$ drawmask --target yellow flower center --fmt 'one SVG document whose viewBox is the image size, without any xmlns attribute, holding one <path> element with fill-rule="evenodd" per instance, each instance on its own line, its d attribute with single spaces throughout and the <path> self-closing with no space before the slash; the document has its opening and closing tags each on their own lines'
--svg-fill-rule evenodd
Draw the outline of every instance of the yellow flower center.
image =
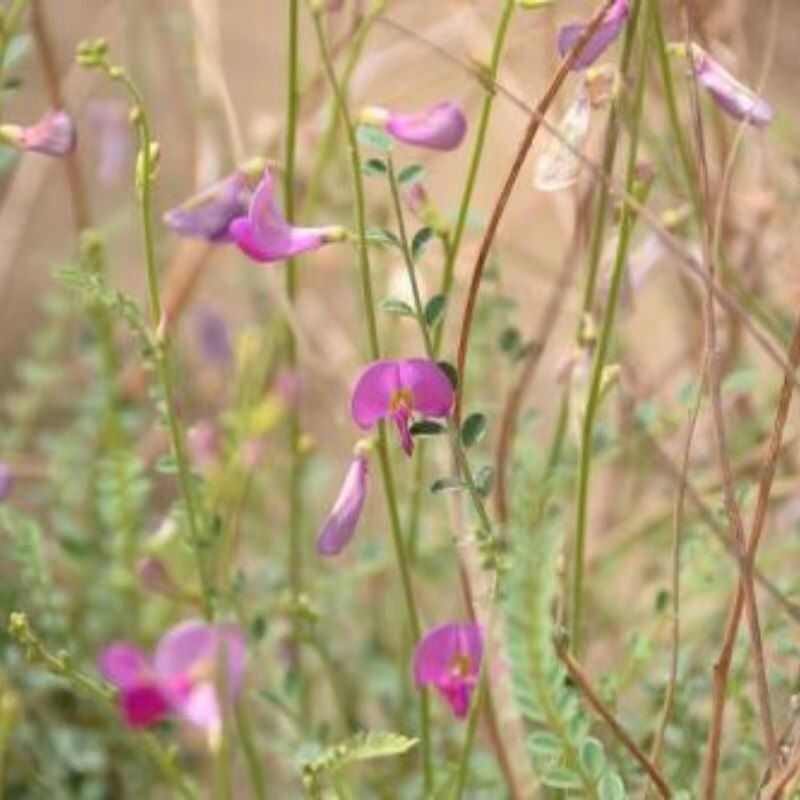
<svg viewBox="0 0 800 800">
<path fill-rule="evenodd" d="M 395 391 L 392 395 L 389 405 L 389 411 L 393 414 L 402 409 L 409 411 L 413 408 L 413 396 L 410 390 L 405 388 Z"/>
</svg>

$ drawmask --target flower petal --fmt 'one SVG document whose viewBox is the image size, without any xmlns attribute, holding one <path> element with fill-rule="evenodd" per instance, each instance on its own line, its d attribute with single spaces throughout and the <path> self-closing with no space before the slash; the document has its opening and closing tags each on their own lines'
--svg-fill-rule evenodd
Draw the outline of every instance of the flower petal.
<svg viewBox="0 0 800 800">
<path fill-rule="evenodd" d="M 318 537 L 316 550 L 322 555 L 329 556 L 339 554 L 353 536 L 363 508 L 367 489 L 368 465 L 367 457 L 361 453 L 354 458 L 349 468 L 337 499 Z"/>
<path fill-rule="evenodd" d="M 178 709 L 180 715 L 193 724 L 207 731 L 212 740 L 218 734 L 222 726 L 221 712 L 214 684 L 208 681 L 202 681 L 195 686 Z"/>
<path fill-rule="evenodd" d="M 757 127 L 763 127 L 769 124 L 773 117 L 773 110 L 769 103 L 739 81 L 718 62 L 697 45 L 692 45 L 692 58 L 694 70 L 698 80 L 711 95 L 719 106 L 734 118 L 745 121 Z"/>
<path fill-rule="evenodd" d="M 606 13 L 605 18 L 573 64 L 572 70 L 581 70 L 591 66 L 615 40 L 623 29 L 629 14 L 629 0 L 617 0 Z M 587 26 L 581 22 L 564 26 L 558 31 L 558 48 L 562 57 L 566 56 L 583 34 Z"/>
<path fill-rule="evenodd" d="M 143 683 L 122 690 L 120 696 L 120 704 L 126 721 L 129 726 L 136 728 L 149 726 L 163 719 L 169 711 L 169 703 L 166 697 L 155 683 Z"/>
<path fill-rule="evenodd" d="M 5 462 L 0 461 L 0 502 L 8 498 L 12 491 L 14 486 L 14 475 L 10 466 Z"/>
<path fill-rule="evenodd" d="M 124 689 L 140 684 L 145 676 L 151 672 L 151 666 L 148 658 L 143 651 L 134 645 L 126 642 L 118 642 L 110 645 L 102 652 L 98 660 L 98 667 L 102 675 L 109 681 L 119 688 Z"/>
<path fill-rule="evenodd" d="M 163 682 L 168 683 L 185 676 L 200 662 L 206 659 L 213 659 L 216 637 L 214 627 L 200 620 L 190 620 L 175 626 L 164 635 L 159 642 L 154 655 L 154 667 L 156 673 Z"/>
<path fill-rule="evenodd" d="M 411 114 L 391 112 L 386 125 L 387 132 L 397 139 L 406 143 L 431 149 L 445 151 L 457 148 L 465 137 L 467 122 L 463 112 L 458 105 L 450 101 L 445 101 L 418 112 Z"/>
<path fill-rule="evenodd" d="M 412 411 L 420 413 L 425 416 L 442 417 L 449 415 L 454 401 L 454 391 L 450 380 L 440 367 L 433 361 L 426 359 L 410 359 L 398 362 L 399 379 L 402 387 L 410 389 L 413 397 Z"/>
<path fill-rule="evenodd" d="M 469 675 L 478 676 L 483 649 L 482 633 L 478 625 L 470 623 L 447 623 L 430 630 L 418 643 L 414 655 L 414 676 L 418 686 L 435 685 L 446 681 L 451 672 L 454 659 L 464 657 L 468 659 Z"/>
<path fill-rule="evenodd" d="M 77 133 L 71 117 L 62 110 L 51 110 L 46 112 L 36 124 L 23 129 L 22 136 L 22 147 L 26 150 L 52 156 L 64 156 L 74 151 L 77 143 Z"/>
<path fill-rule="evenodd" d="M 360 375 L 353 390 L 351 405 L 352 418 L 357 425 L 365 430 L 371 428 L 381 419 L 385 418 L 389 413 L 392 397 L 402 386 L 398 366 L 398 362 L 389 360 L 372 362 Z"/>
<path fill-rule="evenodd" d="M 205 239 L 209 241 L 225 241 L 230 238 L 229 227 L 233 220 L 246 214 L 252 192 L 246 174 L 237 170 L 191 198 L 181 205 L 166 212 L 164 219 L 165 224 L 176 233 L 185 237 Z"/>
</svg>

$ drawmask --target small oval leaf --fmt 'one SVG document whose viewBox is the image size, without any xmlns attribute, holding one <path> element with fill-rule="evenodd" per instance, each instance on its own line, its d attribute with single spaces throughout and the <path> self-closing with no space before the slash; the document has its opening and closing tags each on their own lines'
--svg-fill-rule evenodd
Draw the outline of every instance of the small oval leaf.
<svg viewBox="0 0 800 800">
<path fill-rule="evenodd" d="M 463 483 L 460 479 L 452 477 L 442 478 L 436 480 L 431 484 L 430 489 L 431 493 L 436 494 L 446 492 L 450 492 L 463 490 L 465 488 Z"/>
<path fill-rule="evenodd" d="M 360 143 L 383 152 L 390 152 L 392 148 L 392 141 L 391 137 L 378 128 L 370 125 L 360 125 L 357 130 L 357 138 Z"/>
<path fill-rule="evenodd" d="M 487 425 L 487 420 L 485 415 L 480 412 L 476 412 L 469 415 L 463 423 L 461 430 L 461 436 L 462 442 L 465 447 L 469 447 L 480 441 L 485 436 Z"/>
<path fill-rule="evenodd" d="M 412 307 L 407 302 L 394 298 L 386 298 L 381 303 L 380 307 L 384 312 L 398 316 L 403 316 L 414 317 L 415 313 Z"/>
<path fill-rule="evenodd" d="M 425 168 L 420 164 L 411 164 L 401 169 L 398 175 L 398 182 L 401 184 L 412 184 L 421 181 L 425 175 Z"/>
<path fill-rule="evenodd" d="M 411 424 L 409 431 L 412 436 L 424 436 L 439 435 L 446 432 L 446 427 L 440 423 L 433 420 L 428 420 L 422 419 Z"/>
<path fill-rule="evenodd" d="M 432 228 L 426 226 L 417 231 L 413 238 L 411 248 L 412 260 L 417 261 L 423 253 L 426 246 L 433 236 L 434 232 Z"/>
<path fill-rule="evenodd" d="M 440 320 L 446 304 L 446 297 L 442 294 L 435 294 L 427 303 L 424 310 L 424 315 L 425 321 L 429 328 L 433 328 Z"/>
</svg>

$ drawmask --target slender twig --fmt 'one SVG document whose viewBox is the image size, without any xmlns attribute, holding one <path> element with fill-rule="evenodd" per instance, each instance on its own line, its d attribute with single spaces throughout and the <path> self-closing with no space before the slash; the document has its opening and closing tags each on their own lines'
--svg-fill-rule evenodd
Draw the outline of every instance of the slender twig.
<svg viewBox="0 0 800 800">
<path fill-rule="evenodd" d="M 342 118 L 347 139 L 355 200 L 355 212 L 358 240 L 357 245 L 359 268 L 371 359 L 376 360 L 380 358 L 380 346 L 372 285 L 371 270 L 366 233 L 366 215 L 361 163 L 355 129 L 346 97 L 337 79 L 327 46 L 319 10 L 312 2 L 311 7 L 314 26 L 320 52 L 331 89 L 335 97 L 337 109 Z M 391 533 L 401 579 L 409 623 L 414 644 L 420 639 L 421 629 L 399 514 L 393 472 L 389 456 L 385 424 L 381 421 L 378 428 L 378 442 L 377 449 L 389 515 Z M 429 697 L 426 689 L 420 690 L 420 734 L 425 792 L 431 792 L 433 784 L 433 775 L 430 740 Z"/>
<path fill-rule="evenodd" d="M 290 0 L 288 4 L 288 42 L 286 130 L 284 164 L 284 208 L 286 219 L 291 225 L 295 220 L 296 145 L 300 95 L 299 84 L 299 0 Z M 301 430 L 298 404 L 293 402 L 288 419 L 288 442 L 290 455 L 288 577 L 292 595 L 296 599 L 302 594 L 303 586 L 302 495 L 303 459 L 299 445 Z M 299 701 L 301 717 L 308 721 L 310 712 L 309 695 L 303 672 L 300 627 L 303 622 L 295 618 L 293 631 L 295 668 L 299 677 Z M 297 265 L 295 257 L 286 261 L 285 286 L 287 301 L 291 306 L 296 302 L 297 288 Z M 286 356 L 288 367 L 292 372 L 298 369 L 297 344 L 291 326 L 286 324 Z"/>
<path fill-rule="evenodd" d="M 457 424 L 460 420 L 460 414 L 466 379 L 466 362 L 473 317 L 485 265 L 502 217 L 524 162 L 545 115 L 577 59 L 603 21 L 614 0 L 606 0 L 595 13 L 574 46 L 563 60 L 531 116 L 518 148 L 512 165 L 494 207 L 482 240 L 473 270 L 461 323 L 457 359 L 457 370 L 459 378 L 454 415 Z"/>
<path fill-rule="evenodd" d="M 267 795 L 265 787 L 264 774 L 259 753 L 255 743 L 249 718 L 249 713 L 246 703 L 236 703 L 234 710 L 234 715 L 238 733 L 243 749 L 253 791 L 256 800 L 266 800 Z"/>
<path fill-rule="evenodd" d="M 565 648 L 557 646 L 557 652 L 572 679 L 595 711 L 607 724 L 616 738 L 642 767 L 655 785 L 662 797 L 668 798 L 672 796 L 668 785 L 656 766 L 638 746 L 603 702 L 591 683 L 583 668 Z"/>
<path fill-rule="evenodd" d="M 585 563 L 585 546 L 588 523 L 588 507 L 593 450 L 594 426 L 600 403 L 604 371 L 611 340 L 627 257 L 628 247 L 636 216 L 634 211 L 626 204 L 621 221 L 616 257 L 613 267 L 605 312 L 592 359 L 592 366 L 581 431 L 574 545 L 573 544 L 569 627 L 571 652 L 580 657 L 582 641 L 583 586 Z M 650 182 L 637 182 L 637 160 L 640 124 L 644 102 L 644 92 L 649 54 L 646 47 L 642 47 L 636 86 L 631 113 L 631 127 L 626 174 L 626 191 L 636 196 L 639 191 L 643 198 L 649 190 Z M 648 1 L 642 29 L 647 30 L 650 16 L 650 4 Z M 635 25 L 640 2 L 632 10 L 630 25 Z"/>
<path fill-rule="evenodd" d="M 441 292 L 448 301 L 450 297 L 456 264 L 480 165 L 485 148 L 488 129 L 495 97 L 494 92 L 487 92 L 484 97 L 464 186 L 454 228 L 449 236 L 442 277 Z M 516 0 L 506 0 L 495 32 L 487 74 L 487 79 L 492 82 L 496 81 L 507 33 L 516 4 Z M 437 355 L 441 350 L 445 327 L 443 318 L 435 334 L 435 351 Z M 446 302 L 444 314 L 448 313 Z"/>
</svg>

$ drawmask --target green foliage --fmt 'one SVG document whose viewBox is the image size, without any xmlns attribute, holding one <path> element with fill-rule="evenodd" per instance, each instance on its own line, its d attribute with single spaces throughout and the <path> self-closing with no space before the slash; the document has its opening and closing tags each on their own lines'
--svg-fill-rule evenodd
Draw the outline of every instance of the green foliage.
<svg viewBox="0 0 800 800">
<path fill-rule="evenodd" d="M 539 497 L 534 471 L 525 465 L 517 481 L 511 527 L 515 556 L 510 574 L 506 608 L 513 689 L 518 708 L 531 730 L 526 744 L 533 765 L 543 784 L 552 788 L 580 792 L 581 796 L 601 800 L 626 797 L 621 779 L 607 759 L 602 743 L 589 735 L 590 723 L 557 655 L 553 640 L 556 633 L 552 617 L 552 608 L 557 588 L 556 572 L 561 542 L 553 519 L 539 520 Z"/>
<path fill-rule="evenodd" d="M 354 763 L 381 758 L 385 758 L 404 754 L 417 745 L 418 740 L 397 733 L 368 731 L 359 733 L 339 744 L 328 748 L 312 760 L 305 762 L 302 766 L 303 781 L 310 797 L 319 799 L 325 780 L 335 780 L 338 773 L 345 767 Z"/>
</svg>

